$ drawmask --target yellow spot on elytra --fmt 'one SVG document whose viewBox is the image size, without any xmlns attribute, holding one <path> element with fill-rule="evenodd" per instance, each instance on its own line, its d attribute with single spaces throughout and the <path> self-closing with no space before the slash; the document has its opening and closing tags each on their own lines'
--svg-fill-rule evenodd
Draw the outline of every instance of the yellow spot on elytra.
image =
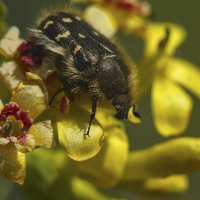
<svg viewBox="0 0 200 200">
<path fill-rule="evenodd" d="M 62 21 L 68 23 L 72 23 L 72 19 L 70 18 L 63 18 Z"/>
<path fill-rule="evenodd" d="M 100 34 L 95 31 L 92 32 L 97 36 L 100 36 L 98 35 Z"/>
<path fill-rule="evenodd" d="M 58 34 L 55 39 L 56 40 L 58 41 L 62 38 L 67 38 L 70 34 L 70 32 L 68 31 L 65 32 L 61 34 Z"/>
<path fill-rule="evenodd" d="M 78 44 L 74 50 L 75 55 L 78 51 L 80 51 L 81 48 L 83 48 L 79 45 Z"/>
<path fill-rule="evenodd" d="M 46 29 L 48 28 L 48 26 L 54 23 L 53 21 L 47 21 L 43 28 Z"/>
<path fill-rule="evenodd" d="M 79 33 L 79 35 L 78 33 L 79 37 L 84 38 L 86 38 L 83 34 Z"/>
<path fill-rule="evenodd" d="M 76 19 L 79 21 L 81 21 L 81 18 L 79 16 L 75 16 L 75 20 Z"/>
</svg>

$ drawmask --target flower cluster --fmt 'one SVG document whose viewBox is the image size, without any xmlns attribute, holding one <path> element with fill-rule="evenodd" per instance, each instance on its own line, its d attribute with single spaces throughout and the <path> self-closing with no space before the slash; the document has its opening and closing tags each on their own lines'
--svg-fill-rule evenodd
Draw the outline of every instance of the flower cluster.
<svg viewBox="0 0 200 200">
<path fill-rule="evenodd" d="M 152 195 L 174 195 L 184 193 L 189 187 L 187 174 L 199 170 L 200 156 L 199 158 L 200 144 L 199 138 L 181 138 L 173 139 L 143 150 L 134 151 L 130 149 L 130 145 L 123 122 L 115 119 L 113 109 L 106 100 L 100 102 L 95 118 L 91 126 L 90 135 L 86 135 L 91 106 L 91 97 L 87 94 L 81 94 L 70 97 L 67 91 L 54 95 L 61 85 L 52 66 L 47 66 L 42 59 L 43 53 L 34 48 L 35 39 L 31 37 L 26 40 L 19 38 L 19 28 L 11 27 L 0 41 L 0 153 L 0 175 L 16 183 L 23 184 L 23 188 L 18 188 L 19 194 L 23 196 L 30 195 L 34 198 L 49 199 L 63 199 L 64 194 L 69 199 L 121 199 L 124 193 L 128 193 Z M 151 11 L 149 3 L 145 1 L 129 0 L 83 0 L 80 2 L 89 4 L 83 12 L 84 19 L 111 40 L 119 30 L 133 37 L 144 41 L 144 50 L 140 60 L 137 64 L 139 81 L 136 98 L 139 101 L 147 91 L 151 91 L 151 102 L 153 119 L 156 129 L 161 135 L 166 137 L 183 133 L 188 125 L 192 108 L 192 99 L 185 89 L 200 97 L 200 71 L 198 67 L 183 59 L 176 56 L 176 50 L 186 37 L 186 31 L 178 25 L 171 23 L 150 22 L 147 18 Z M 111 188 L 119 194 L 113 196 L 103 192 L 101 188 Z M 131 122 L 140 123 L 136 115 L 127 117 Z M 26 159 L 29 170 L 24 184 L 26 170 Z M 49 149 L 37 149 L 44 146 Z"/>
</svg>

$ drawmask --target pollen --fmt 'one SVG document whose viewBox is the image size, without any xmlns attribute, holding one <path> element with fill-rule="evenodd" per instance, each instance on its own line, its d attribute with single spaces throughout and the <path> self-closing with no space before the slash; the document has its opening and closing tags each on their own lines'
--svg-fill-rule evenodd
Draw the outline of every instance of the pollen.
<svg viewBox="0 0 200 200">
<path fill-rule="evenodd" d="M 78 51 L 80 51 L 81 48 L 83 48 L 79 45 L 78 44 L 74 50 L 75 55 Z"/>
<path fill-rule="evenodd" d="M 65 32 L 61 34 L 58 34 L 55 38 L 55 40 L 60 41 L 61 38 L 67 38 L 70 34 L 70 32 L 68 31 Z"/>
<path fill-rule="evenodd" d="M 72 19 L 70 18 L 63 18 L 62 21 L 68 23 L 72 23 Z"/>
<path fill-rule="evenodd" d="M 43 28 L 46 29 L 48 28 L 48 26 L 54 23 L 53 21 L 47 21 Z"/>
<path fill-rule="evenodd" d="M 82 38 L 86 38 L 83 34 L 79 33 L 78 36 Z"/>
</svg>

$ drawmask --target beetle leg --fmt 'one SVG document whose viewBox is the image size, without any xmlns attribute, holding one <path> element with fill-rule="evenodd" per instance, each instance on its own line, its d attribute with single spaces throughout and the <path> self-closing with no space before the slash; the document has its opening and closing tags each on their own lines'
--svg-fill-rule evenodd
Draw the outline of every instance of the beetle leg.
<svg viewBox="0 0 200 200">
<path fill-rule="evenodd" d="M 99 98 L 98 96 L 93 96 L 92 99 L 92 113 L 91 111 L 89 122 L 87 131 L 86 135 L 89 136 L 89 134 L 92 122 L 94 120 L 96 112 L 98 102 Z"/>
<path fill-rule="evenodd" d="M 52 106 L 54 99 L 55 101 L 56 96 L 65 90 L 63 89 L 65 88 L 59 87 L 57 91 L 54 93 L 49 102 L 49 106 L 52 107 L 54 106 Z"/>
</svg>

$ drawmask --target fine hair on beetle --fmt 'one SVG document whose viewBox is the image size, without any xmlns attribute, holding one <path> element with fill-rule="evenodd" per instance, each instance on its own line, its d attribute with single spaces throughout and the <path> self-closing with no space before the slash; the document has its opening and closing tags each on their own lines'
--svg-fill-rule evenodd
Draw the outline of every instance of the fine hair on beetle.
<svg viewBox="0 0 200 200">
<path fill-rule="evenodd" d="M 44 16 L 37 21 L 38 25 L 33 29 L 29 29 L 29 37 L 34 39 L 35 43 L 31 53 L 33 61 L 36 58 L 41 57 L 41 63 L 44 59 L 49 66 L 54 66 L 57 75 L 63 87 L 55 93 L 57 94 L 62 91 L 66 91 L 78 94 L 84 92 L 88 93 L 91 97 L 92 101 L 90 119 L 89 117 L 88 127 L 86 135 L 89 135 L 92 122 L 95 117 L 97 107 L 100 100 L 108 100 L 116 110 L 116 115 L 114 116 L 118 119 L 123 119 L 127 118 L 131 110 L 133 116 L 140 117 L 138 113 L 135 110 L 135 101 L 136 87 L 137 83 L 136 78 L 137 73 L 135 65 L 125 56 L 121 49 L 102 34 L 91 26 L 76 12 L 69 10 L 45 12 Z"/>
</svg>

